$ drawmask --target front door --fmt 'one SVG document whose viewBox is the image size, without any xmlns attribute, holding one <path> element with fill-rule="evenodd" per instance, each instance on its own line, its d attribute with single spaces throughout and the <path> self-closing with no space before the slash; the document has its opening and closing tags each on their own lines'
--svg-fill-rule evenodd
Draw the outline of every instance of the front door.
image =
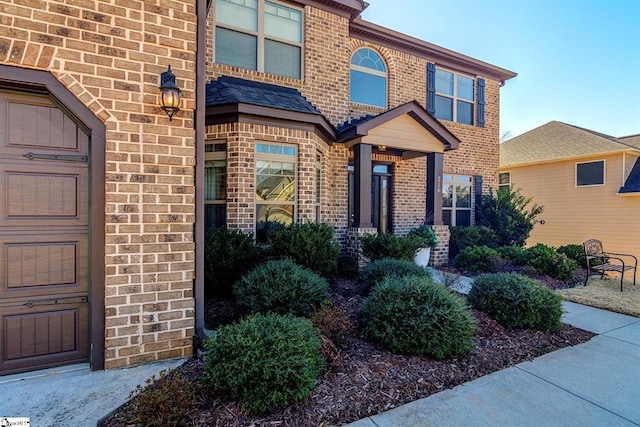
<svg viewBox="0 0 640 427">
<path fill-rule="evenodd" d="M 89 267 L 88 227 L 89 187 L 89 134 L 47 97 L 0 90 L 0 375 L 4 374 L 85 361 L 89 359 Z"/>
<path fill-rule="evenodd" d="M 391 232 L 392 228 L 391 201 L 391 189 L 392 175 L 391 166 L 387 164 L 374 164 L 372 171 L 371 210 L 371 222 L 376 229 L 381 233 Z M 354 180 L 354 167 L 350 164 L 348 168 L 349 175 L 349 179 L 348 183 L 349 187 L 348 193 L 349 213 L 349 225 L 353 227 L 354 211 L 354 196 L 353 192 Z"/>
</svg>

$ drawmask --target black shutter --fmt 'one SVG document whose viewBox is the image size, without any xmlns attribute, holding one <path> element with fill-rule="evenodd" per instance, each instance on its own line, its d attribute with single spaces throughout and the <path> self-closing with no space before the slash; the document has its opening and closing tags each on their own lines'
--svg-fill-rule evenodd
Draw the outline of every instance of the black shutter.
<svg viewBox="0 0 640 427">
<path fill-rule="evenodd" d="M 478 113 L 477 122 L 478 127 L 485 127 L 485 80 L 479 77 L 477 81 L 478 89 L 478 102 L 477 115 Z"/>
<path fill-rule="evenodd" d="M 435 74 L 436 68 L 434 63 L 427 63 L 427 107 L 426 109 L 429 114 L 435 115 Z"/>
</svg>

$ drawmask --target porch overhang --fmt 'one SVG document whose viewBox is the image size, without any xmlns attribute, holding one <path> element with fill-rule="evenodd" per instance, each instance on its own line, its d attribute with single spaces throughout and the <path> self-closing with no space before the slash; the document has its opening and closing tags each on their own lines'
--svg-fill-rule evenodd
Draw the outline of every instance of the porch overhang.
<svg viewBox="0 0 640 427">
<path fill-rule="evenodd" d="M 344 143 L 348 148 L 358 144 L 367 144 L 377 147 L 378 152 L 388 152 L 401 155 L 405 159 L 423 156 L 429 153 L 441 153 L 459 148 L 459 139 L 415 101 L 411 101 L 393 109 L 375 116 L 362 118 L 349 124 L 343 125 L 337 136 L 336 142 Z"/>
</svg>

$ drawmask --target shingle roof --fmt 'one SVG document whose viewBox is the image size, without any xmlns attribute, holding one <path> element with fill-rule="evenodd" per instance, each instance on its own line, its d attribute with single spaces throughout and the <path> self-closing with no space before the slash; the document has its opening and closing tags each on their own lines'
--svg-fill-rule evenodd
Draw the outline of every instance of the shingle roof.
<svg viewBox="0 0 640 427">
<path fill-rule="evenodd" d="M 206 89 L 206 105 L 211 106 L 243 103 L 290 111 L 320 115 L 321 113 L 309 102 L 296 89 L 226 76 L 222 76 L 215 80 L 208 83 Z"/>
<path fill-rule="evenodd" d="M 635 134 L 637 135 L 632 135 L 618 138 L 619 141 L 625 144 L 632 146 L 632 147 L 640 149 L 640 134 Z"/>
<path fill-rule="evenodd" d="M 619 193 L 636 193 L 640 192 L 640 158 L 638 158 L 635 163 L 635 164 L 630 173 L 623 187 L 620 188 Z"/>
<path fill-rule="evenodd" d="M 635 135 L 626 141 L 614 137 L 556 121 L 553 121 L 500 144 L 500 167 L 559 160 L 621 151 L 633 148 L 635 146 L 629 143 L 635 141 Z"/>
</svg>

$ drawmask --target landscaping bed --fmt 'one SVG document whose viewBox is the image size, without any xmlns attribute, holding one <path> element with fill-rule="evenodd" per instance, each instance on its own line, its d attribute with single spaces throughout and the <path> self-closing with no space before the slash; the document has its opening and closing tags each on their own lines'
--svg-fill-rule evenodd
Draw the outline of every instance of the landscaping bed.
<svg viewBox="0 0 640 427">
<path fill-rule="evenodd" d="M 180 425 L 209 426 L 323 426 L 343 425 L 430 395 L 555 350 L 588 341 L 594 334 L 566 325 L 554 333 L 529 330 L 507 330 L 483 313 L 473 310 L 477 325 L 475 349 L 467 356 L 438 361 L 422 356 L 402 356 L 380 349 L 362 339 L 357 327 L 357 309 L 363 300 L 357 282 L 345 279 L 334 279 L 332 285 L 332 301 L 335 306 L 344 309 L 351 319 L 353 325 L 342 347 L 338 348 L 325 343 L 324 352 L 328 360 L 328 369 L 320 379 L 311 396 L 301 403 L 284 408 L 263 416 L 252 417 L 247 415 L 241 402 L 235 401 L 227 396 L 210 394 L 202 382 L 203 365 L 201 360 L 191 359 L 178 369 L 195 387 L 195 398 L 191 407 L 184 409 L 189 412 L 189 421 Z M 212 328 L 233 320 L 237 312 L 231 301 L 210 301 L 207 307 L 207 327 Z M 148 425 L 148 420 L 137 420 L 130 402 L 108 419 L 102 426 L 127 426 Z"/>
</svg>

